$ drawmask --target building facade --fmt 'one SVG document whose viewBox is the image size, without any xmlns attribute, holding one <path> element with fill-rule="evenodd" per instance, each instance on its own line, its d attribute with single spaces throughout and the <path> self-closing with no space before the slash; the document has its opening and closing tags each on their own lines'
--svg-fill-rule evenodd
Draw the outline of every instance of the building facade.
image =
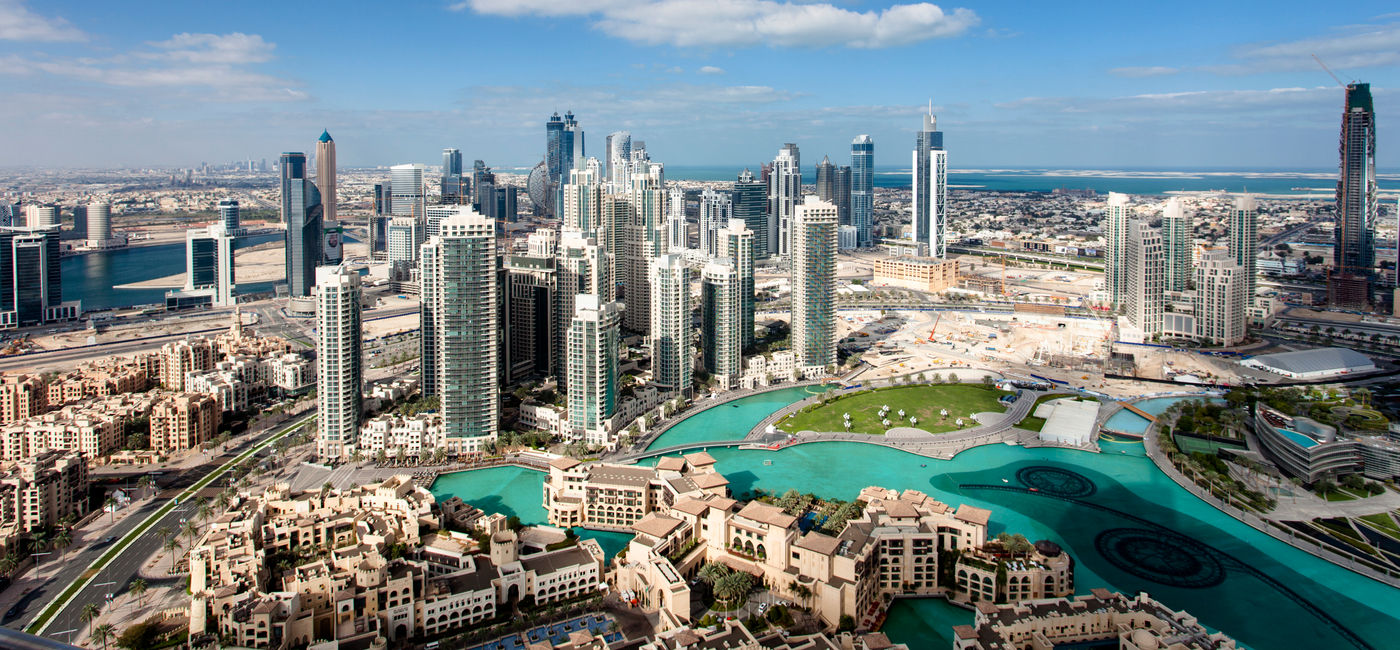
<svg viewBox="0 0 1400 650">
<path fill-rule="evenodd" d="M 797 206 L 793 222 L 793 252 L 790 270 L 791 302 L 791 339 L 798 365 L 804 368 L 834 366 L 836 362 L 835 283 L 837 239 L 837 213 L 834 205 L 820 201 L 810 195 L 805 202 Z"/>
<path fill-rule="evenodd" d="M 350 460 L 350 450 L 356 443 L 362 412 L 363 368 L 362 293 L 359 274 L 348 267 L 318 267 L 316 284 L 317 366 L 317 456 L 324 461 L 337 463 Z"/>
</svg>

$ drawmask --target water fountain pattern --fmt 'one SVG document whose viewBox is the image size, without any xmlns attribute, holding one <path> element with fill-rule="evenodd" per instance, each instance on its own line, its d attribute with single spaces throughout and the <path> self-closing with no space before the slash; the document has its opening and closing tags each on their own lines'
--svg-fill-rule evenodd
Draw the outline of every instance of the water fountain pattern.
<svg viewBox="0 0 1400 650">
<path fill-rule="evenodd" d="M 1056 467 L 1036 465 L 1023 468 L 1016 472 L 1016 480 L 1023 485 L 962 484 L 960 489 L 1009 491 L 1070 502 L 1076 506 L 1106 512 L 1133 522 L 1140 527 L 1107 529 L 1099 533 L 1094 541 L 1096 549 L 1110 564 L 1136 577 L 1170 587 L 1193 589 L 1213 587 L 1223 583 L 1232 571 L 1246 574 L 1266 584 L 1316 617 L 1357 648 L 1371 650 L 1375 648 L 1337 620 L 1274 578 L 1227 553 L 1142 517 L 1086 500 L 1097 493 L 1097 487 L 1091 479 L 1076 472 Z"/>
</svg>

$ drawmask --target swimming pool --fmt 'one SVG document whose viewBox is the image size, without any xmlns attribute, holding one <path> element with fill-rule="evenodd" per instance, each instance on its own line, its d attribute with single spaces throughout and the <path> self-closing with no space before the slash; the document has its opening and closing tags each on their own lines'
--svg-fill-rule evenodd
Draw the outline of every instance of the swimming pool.
<svg viewBox="0 0 1400 650">
<path fill-rule="evenodd" d="M 1302 433 L 1280 427 L 1276 430 L 1300 446 L 1306 448 L 1314 447 L 1321 443 L 1315 439 Z"/>
</svg>

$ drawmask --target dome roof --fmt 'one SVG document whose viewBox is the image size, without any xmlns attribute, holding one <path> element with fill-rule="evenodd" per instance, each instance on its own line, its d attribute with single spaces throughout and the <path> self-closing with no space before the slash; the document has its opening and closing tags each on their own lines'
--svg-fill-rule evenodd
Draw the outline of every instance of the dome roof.
<svg viewBox="0 0 1400 650">
<path fill-rule="evenodd" d="M 1132 643 L 1142 650 L 1154 650 L 1160 647 L 1160 642 L 1156 635 L 1146 629 L 1139 628 L 1133 631 L 1130 636 Z"/>
<path fill-rule="evenodd" d="M 319 142 L 333 142 L 333 141 L 327 130 L 323 129 L 323 132 L 319 138 Z"/>
</svg>

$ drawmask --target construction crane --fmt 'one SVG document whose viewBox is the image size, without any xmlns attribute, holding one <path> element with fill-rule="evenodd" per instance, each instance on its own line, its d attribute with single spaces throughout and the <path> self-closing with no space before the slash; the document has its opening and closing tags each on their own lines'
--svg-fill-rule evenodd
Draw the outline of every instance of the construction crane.
<svg viewBox="0 0 1400 650">
<path fill-rule="evenodd" d="M 1335 80 L 1338 85 L 1345 88 L 1346 84 L 1326 66 L 1316 54 L 1311 54 L 1312 58 Z"/>
<path fill-rule="evenodd" d="M 935 320 L 927 341 L 930 343 L 934 343 L 936 342 L 934 338 L 937 328 L 938 324 L 941 319 L 942 312 L 937 312 Z"/>
</svg>

